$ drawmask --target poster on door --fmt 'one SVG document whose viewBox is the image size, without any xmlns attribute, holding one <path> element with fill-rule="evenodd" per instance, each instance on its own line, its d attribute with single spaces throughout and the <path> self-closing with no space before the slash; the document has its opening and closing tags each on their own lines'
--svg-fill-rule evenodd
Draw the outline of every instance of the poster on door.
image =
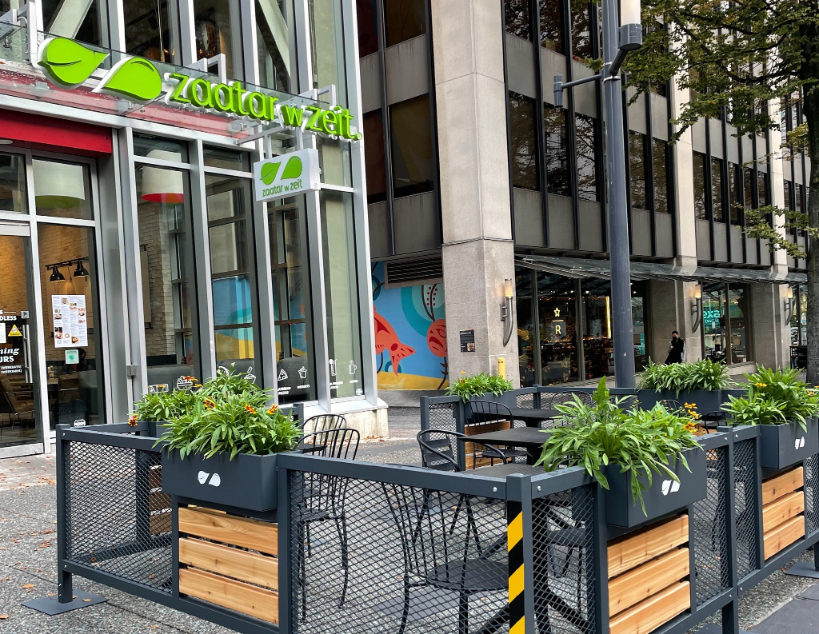
<svg viewBox="0 0 819 634">
<path fill-rule="evenodd" d="M 53 334 L 56 348 L 84 347 L 88 345 L 88 337 L 86 299 L 85 295 L 52 295 Z"/>
</svg>

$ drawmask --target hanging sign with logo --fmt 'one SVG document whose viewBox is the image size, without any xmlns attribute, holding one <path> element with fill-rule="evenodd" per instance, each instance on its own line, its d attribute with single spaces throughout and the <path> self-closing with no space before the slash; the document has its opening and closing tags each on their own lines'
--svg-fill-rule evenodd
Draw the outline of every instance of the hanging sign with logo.
<svg viewBox="0 0 819 634">
<path fill-rule="evenodd" d="M 241 81 L 220 82 L 211 80 L 211 76 L 195 76 L 196 72 L 191 69 L 162 64 L 163 68 L 170 68 L 176 72 L 160 72 L 155 62 L 139 57 L 124 57 L 103 74 L 100 80 L 98 71 L 109 56 L 108 52 L 90 47 L 64 37 L 52 37 L 45 41 L 39 52 L 39 67 L 52 82 L 65 89 L 75 89 L 89 81 L 98 81 L 92 92 L 110 95 L 143 105 L 160 101 L 183 108 L 206 111 L 244 121 L 250 126 L 276 123 L 283 128 L 299 129 L 335 139 L 359 142 L 364 136 L 352 128 L 353 117 L 348 109 L 338 106 L 323 106 L 309 100 L 282 93 L 246 89 Z M 281 103 L 282 98 L 291 103 Z"/>
<path fill-rule="evenodd" d="M 309 191 L 320 189 L 320 173 L 317 149 L 306 149 L 257 162 L 253 166 L 255 192 L 257 202 L 268 201 Z"/>
</svg>

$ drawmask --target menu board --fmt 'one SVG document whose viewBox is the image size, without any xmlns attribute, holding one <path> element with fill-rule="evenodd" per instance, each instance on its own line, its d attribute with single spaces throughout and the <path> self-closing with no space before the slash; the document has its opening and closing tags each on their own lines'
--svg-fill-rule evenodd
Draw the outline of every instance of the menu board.
<svg viewBox="0 0 819 634">
<path fill-rule="evenodd" d="M 53 334 L 56 348 L 62 348 L 83 347 L 88 345 L 86 295 L 52 295 Z"/>
</svg>

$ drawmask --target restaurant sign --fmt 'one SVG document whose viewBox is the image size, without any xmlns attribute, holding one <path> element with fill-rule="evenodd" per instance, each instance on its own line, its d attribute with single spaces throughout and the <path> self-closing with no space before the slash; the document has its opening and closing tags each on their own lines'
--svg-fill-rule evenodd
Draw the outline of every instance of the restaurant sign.
<svg viewBox="0 0 819 634">
<path fill-rule="evenodd" d="M 216 82 L 204 77 L 193 77 L 182 68 L 162 74 L 151 61 L 138 57 L 126 57 L 105 73 L 93 91 L 117 96 L 139 104 L 151 103 L 163 96 L 167 104 L 178 104 L 209 111 L 232 114 L 259 124 L 276 123 L 286 128 L 299 129 L 335 138 L 355 141 L 363 139 L 361 132 L 353 132 L 351 124 L 353 117 L 347 108 L 282 104 L 277 97 L 245 89 L 241 81 L 226 83 Z M 54 37 L 48 39 L 42 46 L 39 65 L 50 79 L 63 88 L 73 89 L 89 80 L 110 54 L 94 50 L 68 38 Z"/>
<path fill-rule="evenodd" d="M 257 202 L 268 201 L 301 193 L 308 191 L 320 189 L 320 175 L 318 153 L 317 149 L 305 149 L 254 163 L 253 167 L 254 177 L 254 186 Z"/>
</svg>

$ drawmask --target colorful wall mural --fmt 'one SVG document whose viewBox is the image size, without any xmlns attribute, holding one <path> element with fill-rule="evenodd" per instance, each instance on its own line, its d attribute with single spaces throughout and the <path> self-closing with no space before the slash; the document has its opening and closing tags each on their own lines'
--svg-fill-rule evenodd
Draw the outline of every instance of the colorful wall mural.
<svg viewBox="0 0 819 634">
<path fill-rule="evenodd" d="M 429 390 L 442 389 L 448 385 L 448 367 L 446 333 L 444 288 L 442 284 L 419 285 L 388 289 L 385 285 L 384 263 L 375 263 L 372 268 L 372 278 L 375 319 L 375 343 L 377 359 L 379 389 L 408 389 Z"/>
</svg>

